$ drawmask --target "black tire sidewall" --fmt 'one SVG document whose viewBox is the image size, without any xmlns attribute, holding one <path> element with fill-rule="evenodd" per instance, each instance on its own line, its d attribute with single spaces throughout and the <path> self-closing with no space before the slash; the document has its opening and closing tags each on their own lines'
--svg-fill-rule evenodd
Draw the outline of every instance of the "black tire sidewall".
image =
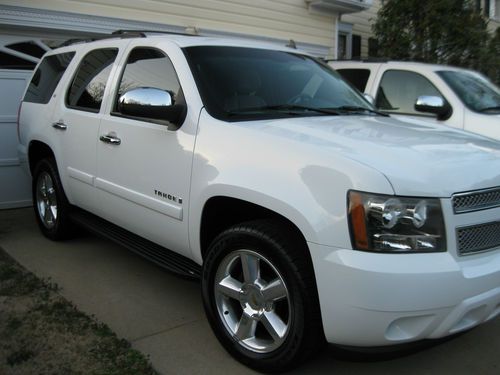
<svg viewBox="0 0 500 375">
<path fill-rule="evenodd" d="M 227 231 L 217 238 L 209 250 L 204 266 L 202 278 L 202 288 L 204 307 L 210 323 L 218 339 L 227 350 L 242 363 L 257 370 L 269 372 L 284 371 L 294 367 L 301 359 L 301 348 L 306 327 L 306 313 L 304 309 L 305 300 L 304 295 L 307 291 L 298 272 L 293 266 L 288 255 L 280 244 L 261 232 L 253 231 L 241 226 L 240 230 Z M 241 249 L 250 250 L 262 255 L 276 268 L 283 278 L 288 289 L 292 312 L 290 330 L 284 343 L 277 349 L 269 353 L 257 353 L 247 349 L 242 346 L 230 336 L 219 316 L 214 296 L 214 281 L 218 266 L 225 257 L 232 252 Z"/>
<path fill-rule="evenodd" d="M 37 223 L 40 229 L 45 236 L 53 240 L 60 240 L 69 237 L 71 233 L 68 215 L 69 215 L 69 205 L 62 186 L 54 159 L 43 159 L 38 162 L 34 170 L 32 182 L 32 195 L 35 214 Z M 47 228 L 42 221 L 39 211 L 37 201 L 37 185 L 39 177 L 44 172 L 46 172 L 52 180 L 53 186 L 55 190 L 57 203 L 57 216 L 55 224 L 53 228 Z"/>
</svg>

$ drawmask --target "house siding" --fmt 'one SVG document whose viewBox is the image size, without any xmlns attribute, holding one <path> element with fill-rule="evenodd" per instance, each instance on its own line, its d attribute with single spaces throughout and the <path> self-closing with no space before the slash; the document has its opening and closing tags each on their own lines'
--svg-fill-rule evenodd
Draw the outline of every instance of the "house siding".
<svg viewBox="0 0 500 375">
<path fill-rule="evenodd" d="M 352 34 L 361 36 L 361 56 L 364 58 L 368 57 L 368 39 L 372 37 L 372 32 L 371 28 L 376 19 L 378 10 L 382 7 L 380 0 L 374 0 L 372 6 L 368 9 L 364 11 L 358 13 L 346 14 L 341 16 L 340 21 L 345 23 L 352 24 Z"/>
<path fill-rule="evenodd" d="M 202 33 L 215 31 L 287 40 L 293 39 L 297 42 L 319 45 L 332 49 L 334 45 L 334 40 L 336 16 L 332 14 L 320 14 L 313 12 L 309 12 L 307 4 L 302 0 L 254 0 L 250 3 L 246 0 L 146 0 L 47 0 L 34 2 L 26 0 L 2 0 L 3 4 L 19 7 L 23 7 L 104 17 L 110 17 L 137 21 L 171 25 L 181 27 L 195 27 Z"/>
</svg>

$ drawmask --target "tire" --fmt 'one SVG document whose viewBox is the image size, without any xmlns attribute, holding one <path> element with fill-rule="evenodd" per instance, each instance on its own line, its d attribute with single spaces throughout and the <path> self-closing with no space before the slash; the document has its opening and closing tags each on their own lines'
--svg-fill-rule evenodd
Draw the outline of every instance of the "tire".
<svg viewBox="0 0 500 375">
<path fill-rule="evenodd" d="M 204 306 L 208 319 L 215 334 L 221 343 L 237 360 L 250 367 L 259 371 L 274 372 L 286 371 L 297 366 L 313 354 L 318 352 L 319 347 L 325 342 L 312 263 L 303 239 L 294 230 L 279 222 L 271 220 L 260 220 L 240 224 L 221 233 L 211 244 L 204 263 L 202 277 L 202 289 Z"/>
<path fill-rule="evenodd" d="M 34 170 L 32 184 L 32 193 L 34 209 L 37 222 L 43 234 L 50 239 L 55 240 L 61 240 L 69 238 L 74 234 L 74 227 L 69 217 L 70 210 L 71 208 L 63 189 L 56 166 L 55 160 L 51 158 L 39 160 Z"/>
</svg>

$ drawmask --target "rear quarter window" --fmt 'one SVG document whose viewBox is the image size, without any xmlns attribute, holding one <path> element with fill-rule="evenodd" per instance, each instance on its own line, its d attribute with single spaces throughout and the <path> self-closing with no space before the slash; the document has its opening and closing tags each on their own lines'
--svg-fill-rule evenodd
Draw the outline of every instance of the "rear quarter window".
<svg viewBox="0 0 500 375">
<path fill-rule="evenodd" d="M 364 92 L 370 75 L 370 69 L 336 69 L 341 76 L 348 81 L 361 92 Z"/>
<path fill-rule="evenodd" d="M 47 104 L 52 96 L 59 82 L 75 54 L 74 52 L 69 52 L 47 56 L 43 59 L 34 73 L 24 98 L 25 102 L 37 103 L 42 104 Z"/>
</svg>

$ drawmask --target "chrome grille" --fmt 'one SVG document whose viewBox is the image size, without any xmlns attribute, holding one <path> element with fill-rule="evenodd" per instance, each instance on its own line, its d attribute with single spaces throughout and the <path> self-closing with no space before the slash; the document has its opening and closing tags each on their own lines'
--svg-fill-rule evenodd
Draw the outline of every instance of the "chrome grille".
<svg viewBox="0 0 500 375">
<path fill-rule="evenodd" d="M 495 222 L 477 225 L 467 227 L 457 228 L 456 233 L 458 251 L 459 255 L 467 255 L 475 253 L 494 249 L 500 247 L 500 221 Z"/>
<path fill-rule="evenodd" d="M 455 213 L 458 214 L 473 211 L 498 207 L 500 206 L 500 187 L 489 189 L 484 190 L 465 193 L 460 193 L 452 195 L 453 208 Z"/>
</svg>

